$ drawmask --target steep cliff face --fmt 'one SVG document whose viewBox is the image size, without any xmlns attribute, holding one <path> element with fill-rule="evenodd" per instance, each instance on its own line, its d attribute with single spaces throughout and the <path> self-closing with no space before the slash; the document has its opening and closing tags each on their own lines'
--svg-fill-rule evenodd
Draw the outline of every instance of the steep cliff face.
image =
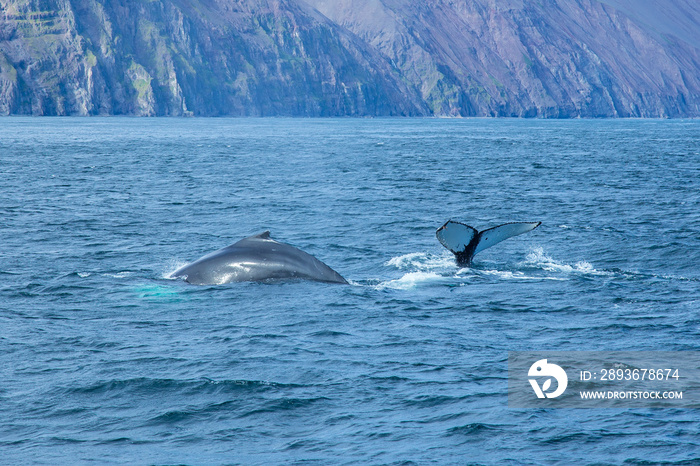
<svg viewBox="0 0 700 466">
<path fill-rule="evenodd" d="M 413 115 L 426 113 L 425 105 L 380 54 L 305 4 L 274 0 L 238 1 L 96 0 L 0 0 L 3 18 L 0 26 L 0 113 L 29 113 L 37 115 L 94 114 L 173 115 Z"/>
<path fill-rule="evenodd" d="M 147 115 L 450 115 L 568 117 L 631 116 L 700 116 L 700 4 L 688 0 L 437 0 L 0 0 L 0 114 L 69 115 L 120 114 Z"/>
<path fill-rule="evenodd" d="M 422 96 L 435 114 L 503 116 L 574 117 L 612 117 L 621 116 L 664 117 L 700 115 L 700 38 L 700 4 L 691 0 L 546 0 L 535 2 L 517 0 L 305 0 L 331 19 L 358 34 L 397 65 L 410 82 L 419 88 Z"/>
</svg>

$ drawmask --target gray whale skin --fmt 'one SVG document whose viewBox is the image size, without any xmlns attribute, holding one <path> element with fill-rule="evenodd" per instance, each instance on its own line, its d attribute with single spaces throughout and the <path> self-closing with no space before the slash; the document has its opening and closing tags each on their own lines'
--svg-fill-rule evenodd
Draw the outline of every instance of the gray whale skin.
<svg viewBox="0 0 700 466">
<path fill-rule="evenodd" d="M 170 278 L 182 278 L 189 283 L 199 285 L 215 285 L 233 282 L 296 279 L 303 279 L 324 282 L 346 284 L 348 283 L 343 277 L 318 259 L 288 244 L 278 242 L 270 238 L 270 231 L 245 238 L 229 246 L 213 252 L 173 272 Z"/>
</svg>

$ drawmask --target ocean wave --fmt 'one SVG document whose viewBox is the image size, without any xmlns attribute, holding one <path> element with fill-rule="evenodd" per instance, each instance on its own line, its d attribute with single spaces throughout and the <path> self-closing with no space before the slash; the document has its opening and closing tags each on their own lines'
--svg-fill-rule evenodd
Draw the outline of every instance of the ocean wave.
<svg viewBox="0 0 700 466">
<path fill-rule="evenodd" d="M 89 385 L 65 387 L 59 391 L 64 395 L 83 394 L 111 394 L 115 396 L 122 396 L 126 393 L 135 393 L 146 394 L 150 393 L 159 394 L 169 392 L 193 394 L 248 391 L 254 391 L 285 388 L 296 388 L 304 386 L 296 384 L 285 384 L 260 380 L 215 380 L 207 378 L 178 380 L 141 377 L 139 378 L 105 380 L 95 382 Z"/>
<path fill-rule="evenodd" d="M 240 417 L 245 417 L 269 413 L 274 413 L 278 414 L 281 412 L 293 410 L 301 408 L 305 408 L 320 402 L 326 402 L 330 400 L 330 398 L 323 396 L 301 398 L 297 397 L 284 397 L 266 402 L 262 407 L 248 411 L 240 415 Z"/>
<path fill-rule="evenodd" d="M 472 436 L 478 434 L 488 434 L 492 435 L 503 429 L 503 426 L 491 424 L 476 422 L 478 423 L 471 423 L 461 426 L 453 427 L 447 430 L 447 435 L 463 435 Z"/>
</svg>

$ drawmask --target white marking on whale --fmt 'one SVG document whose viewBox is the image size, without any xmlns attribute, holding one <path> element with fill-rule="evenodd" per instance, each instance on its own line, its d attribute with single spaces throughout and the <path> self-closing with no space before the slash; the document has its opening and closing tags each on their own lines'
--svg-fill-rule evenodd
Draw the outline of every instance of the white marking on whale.
<svg viewBox="0 0 700 466">
<path fill-rule="evenodd" d="M 245 238 L 229 246 L 210 253 L 195 261 L 180 268 L 171 274 L 171 278 L 181 278 L 191 284 L 204 285 L 215 285 L 233 282 L 296 279 L 303 279 L 324 282 L 348 284 L 344 278 L 328 266 L 311 255 L 288 244 L 271 239 L 269 230 L 263 233 Z"/>
</svg>

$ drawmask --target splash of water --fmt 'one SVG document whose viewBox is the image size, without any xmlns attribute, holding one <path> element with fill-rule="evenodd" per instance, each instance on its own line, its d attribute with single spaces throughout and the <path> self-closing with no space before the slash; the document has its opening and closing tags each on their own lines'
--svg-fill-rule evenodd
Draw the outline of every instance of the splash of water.
<svg viewBox="0 0 700 466">
<path fill-rule="evenodd" d="M 539 247 L 532 250 L 526 257 L 525 265 L 542 269 L 546 271 L 568 274 L 594 275 L 603 276 L 611 275 L 611 272 L 601 271 L 596 269 L 589 262 L 583 261 L 579 261 L 571 265 L 554 259 L 545 253 L 543 248 Z"/>
<path fill-rule="evenodd" d="M 421 271 L 417 272 L 410 272 L 397 279 L 379 283 L 375 288 L 379 290 L 389 289 L 402 290 L 412 289 L 426 284 L 430 285 L 445 284 L 449 283 L 449 278 L 433 272 L 426 272 Z"/>
</svg>

